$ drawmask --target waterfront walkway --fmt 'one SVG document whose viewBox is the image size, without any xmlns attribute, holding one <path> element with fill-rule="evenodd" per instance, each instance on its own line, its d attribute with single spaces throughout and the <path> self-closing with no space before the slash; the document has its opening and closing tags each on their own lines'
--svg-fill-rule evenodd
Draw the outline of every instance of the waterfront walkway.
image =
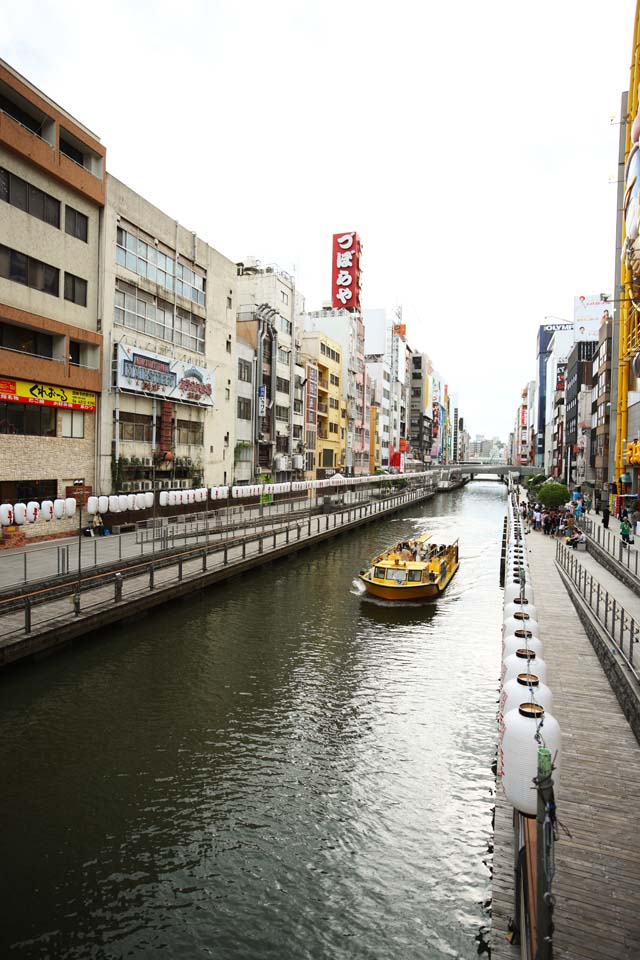
<svg viewBox="0 0 640 960">
<path fill-rule="evenodd" d="M 527 539 L 535 603 L 554 702 L 553 712 L 562 729 L 561 771 L 558 798 L 559 839 L 556 845 L 554 960 L 636 960 L 640 955 L 640 831 L 635 823 L 640 785 L 640 747 L 625 717 L 555 565 L 556 539 L 533 531 Z M 519 957 L 519 950 L 506 943 L 507 923 L 513 912 L 513 834 L 510 809 L 499 789 L 496 807 L 496 833 L 494 855 L 494 891 L 492 921 L 492 957 L 496 960 Z M 640 598 L 625 587 L 588 553 L 578 552 L 579 561 L 640 623 Z"/>
</svg>

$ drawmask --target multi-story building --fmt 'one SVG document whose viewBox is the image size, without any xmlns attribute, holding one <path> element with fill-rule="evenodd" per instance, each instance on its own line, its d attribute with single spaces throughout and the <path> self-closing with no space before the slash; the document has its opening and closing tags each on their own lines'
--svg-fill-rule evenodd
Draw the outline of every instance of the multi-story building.
<svg viewBox="0 0 640 960">
<path fill-rule="evenodd" d="M 108 176 L 106 205 L 102 226 L 104 261 L 100 309 L 109 363 L 106 367 L 100 423 L 100 492 L 229 483 L 233 476 L 237 361 L 235 357 L 235 264 L 115 178 Z"/>
<path fill-rule="evenodd" d="M 532 419 L 536 437 L 534 459 L 535 465 L 544 468 L 545 464 L 545 447 L 547 404 L 547 363 L 551 350 L 551 341 L 556 331 L 571 330 L 573 326 L 568 321 L 559 323 L 549 323 L 539 327 L 537 337 L 537 377 L 535 414 Z"/>
<path fill-rule="evenodd" d="M 590 464 L 588 469 L 590 449 L 592 373 L 593 358 L 598 344 L 596 340 L 586 341 L 582 340 L 575 343 L 567 359 L 566 384 L 566 429 L 564 459 L 566 463 L 565 474 L 568 483 L 572 486 L 593 487 Z"/>
<path fill-rule="evenodd" d="M 423 353 L 413 352 L 411 359 L 411 373 L 409 402 L 410 410 L 408 438 L 410 442 L 413 458 L 428 464 L 431 459 L 433 410 L 432 365 L 427 354 Z"/>
<path fill-rule="evenodd" d="M 600 325 L 598 348 L 594 356 L 592 367 L 591 418 L 591 463 L 594 479 L 594 499 L 597 504 L 608 497 L 609 489 L 609 447 L 611 412 L 612 331 L 613 321 L 607 318 Z"/>
<path fill-rule="evenodd" d="M 247 258 L 238 265 L 237 288 L 237 335 L 253 345 L 257 356 L 256 403 L 258 407 L 256 426 L 256 443 L 258 447 L 256 471 L 263 475 L 269 474 L 276 482 L 303 476 L 305 466 L 304 413 L 303 383 L 305 376 L 300 350 L 300 337 L 295 325 L 295 316 L 304 309 L 304 301 L 296 286 L 294 277 L 277 266 L 263 266 L 254 258 Z"/>
<path fill-rule="evenodd" d="M 320 331 L 304 331 L 302 335 L 302 350 L 311 360 L 317 368 L 317 404 L 316 477 L 320 479 L 333 475 L 339 466 L 341 443 L 340 439 L 341 421 L 340 413 L 342 362 L 340 345 Z"/>
<path fill-rule="evenodd" d="M 236 343 L 237 373 L 235 395 L 236 408 L 235 413 L 235 434 L 233 483 L 246 485 L 255 481 L 257 476 L 255 454 L 257 450 L 256 439 L 256 419 L 257 415 L 256 390 L 255 385 L 257 380 L 256 353 L 253 345 L 238 336 Z"/>
<path fill-rule="evenodd" d="M 338 344 L 341 357 L 340 392 L 346 407 L 346 416 L 341 427 L 345 432 L 341 445 L 339 467 L 348 475 L 365 475 L 369 470 L 369 412 L 365 389 L 364 328 L 362 316 L 356 311 L 326 307 L 321 310 L 308 313 L 301 318 L 305 332 L 321 331 Z"/>
<path fill-rule="evenodd" d="M 391 372 L 383 354 L 366 354 L 365 359 L 366 372 L 371 384 L 370 391 L 371 402 L 377 407 L 376 417 L 377 445 L 379 449 L 379 456 L 376 460 L 376 466 L 387 468 L 390 466 L 391 425 Z"/>
<path fill-rule="evenodd" d="M 0 497 L 10 502 L 69 496 L 80 489 L 88 494 L 97 484 L 97 413 L 102 385 L 102 311 L 99 279 L 101 214 L 105 201 L 105 149 L 98 137 L 4 62 L 0 60 Z M 27 534 L 42 532 L 37 524 L 26 528 Z M 58 532 L 74 522 L 69 521 L 55 525 Z"/>
</svg>

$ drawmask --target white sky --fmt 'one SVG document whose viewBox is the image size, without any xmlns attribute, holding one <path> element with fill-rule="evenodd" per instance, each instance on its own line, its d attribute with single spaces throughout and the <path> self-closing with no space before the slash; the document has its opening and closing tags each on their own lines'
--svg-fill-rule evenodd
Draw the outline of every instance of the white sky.
<svg viewBox="0 0 640 960">
<path fill-rule="evenodd" d="M 330 298 L 331 234 L 356 229 L 364 244 L 363 306 L 403 306 L 410 346 L 427 351 L 455 393 L 471 434 L 508 436 L 523 385 L 535 376 L 535 335 L 546 314 L 571 319 L 573 295 L 613 291 L 615 206 L 618 130 L 620 92 L 628 87 L 634 0 L 398 0 L 206 0 L 111 2 L 96 6 L 74 0 L 25 0 L 2 4 L 1 56 L 102 138 L 110 172 L 234 260 L 250 255 L 295 272 L 310 309 Z"/>
</svg>

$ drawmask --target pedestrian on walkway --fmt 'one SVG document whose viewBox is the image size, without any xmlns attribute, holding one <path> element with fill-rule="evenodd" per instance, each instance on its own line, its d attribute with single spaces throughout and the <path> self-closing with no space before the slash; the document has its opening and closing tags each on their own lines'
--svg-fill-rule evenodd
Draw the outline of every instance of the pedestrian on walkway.
<svg viewBox="0 0 640 960">
<path fill-rule="evenodd" d="M 626 517 L 620 521 L 620 533 L 622 541 L 628 547 L 630 543 L 631 525 L 629 519 Z"/>
<path fill-rule="evenodd" d="M 610 516 L 610 510 L 606 502 L 602 510 L 602 524 L 604 529 L 608 529 Z"/>
</svg>

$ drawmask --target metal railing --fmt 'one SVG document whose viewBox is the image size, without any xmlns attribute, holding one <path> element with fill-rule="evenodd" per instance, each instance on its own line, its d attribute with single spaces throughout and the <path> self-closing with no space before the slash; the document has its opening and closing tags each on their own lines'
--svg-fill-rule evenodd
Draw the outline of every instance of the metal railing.
<svg viewBox="0 0 640 960">
<path fill-rule="evenodd" d="M 581 524 L 593 542 L 620 564 L 625 567 L 638 579 L 638 551 L 635 546 L 625 544 L 619 536 L 588 517 L 582 517 Z"/>
<path fill-rule="evenodd" d="M 18 597 L 0 600 L 0 635 L 4 646 L 32 634 L 34 629 L 50 628 L 75 619 L 82 614 L 90 615 L 109 604 L 132 600 L 160 587 L 168 587 L 188 577 L 194 579 L 220 568 L 233 565 L 302 540 L 306 541 L 373 516 L 391 511 L 425 497 L 429 490 L 411 490 L 392 495 L 387 499 L 347 505 L 333 514 L 317 514 L 291 519 L 281 527 L 199 544 L 173 555 L 141 558 L 135 565 L 114 571 L 78 576 L 74 581 L 33 590 Z"/>
<path fill-rule="evenodd" d="M 638 642 L 640 628 L 634 617 L 627 613 L 620 603 L 583 567 L 573 549 L 558 541 L 556 545 L 556 562 L 566 573 L 593 614 L 636 679 L 640 682 L 640 674 L 634 664 L 634 647 Z"/>
</svg>

